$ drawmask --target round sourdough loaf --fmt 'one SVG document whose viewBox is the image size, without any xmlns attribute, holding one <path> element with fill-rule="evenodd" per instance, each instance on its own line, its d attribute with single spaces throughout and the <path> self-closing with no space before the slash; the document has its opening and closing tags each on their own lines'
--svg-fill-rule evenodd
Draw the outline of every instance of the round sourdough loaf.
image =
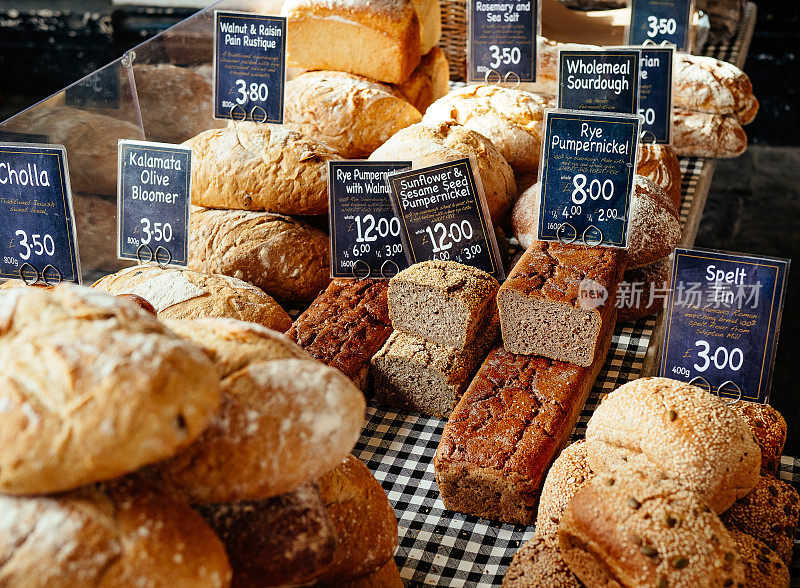
<svg viewBox="0 0 800 588">
<path fill-rule="evenodd" d="M 297 359 L 281 359 L 252 364 L 223 380 L 221 406 L 210 425 L 197 441 L 175 457 L 154 466 L 153 471 L 169 486 L 188 496 L 191 503 L 202 504 L 264 499 L 288 492 L 332 469 L 353 447 L 360 433 L 364 418 L 365 401 L 361 392 L 339 371 L 312 361 Z"/>
<path fill-rule="evenodd" d="M 284 121 L 303 134 L 327 145 L 345 158 L 365 158 L 398 131 L 421 120 L 419 111 L 389 86 L 350 73 L 333 71 L 313 71 L 302 74 L 286 83 Z"/>
<path fill-rule="evenodd" d="M 0 583 L 4 586 L 46 586 L 52 588 L 87 586 L 102 588 L 130 587 L 225 588 L 231 584 L 231 569 L 222 543 L 201 517 L 188 506 L 170 498 L 137 480 L 127 478 L 58 495 L 25 497 L 0 496 Z"/>
<path fill-rule="evenodd" d="M 177 334 L 190 340 L 203 349 L 215 363 L 221 378 L 225 378 L 237 371 L 257 362 L 294 358 L 315 361 L 308 353 L 281 333 L 249 322 L 223 318 L 209 318 L 205 319 L 169 319 L 164 321 L 167 327 Z"/>
<path fill-rule="evenodd" d="M 650 264 L 626 271 L 622 282 L 628 290 L 624 293 L 621 285 L 617 291 L 618 303 L 617 322 L 632 321 L 650 315 L 655 314 L 666 307 L 667 301 L 665 297 L 670 285 L 670 279 L 673 262 L 672 257 L 668 256 Z"/>
<path fill-rule="evenodd" d="M 502 587 L 508 588 L 582 588 L 583 584 L 578 580 L 562 557 L 558 541 L 558 536 L 554 534 L 539 534 L 537 522 L 537 531 L 533 538 L 527 541 L 515 554 L 503 578 Z"/>
<path fill-rule="evenodd" d="M 747 135 L 735 116 L 696 112 L 673 108 L 673 146 L 676 153 L 680 156 L 716 158 L 734 158 L 744 153 L 747 147 Z"/>
<path fill-rule="evenodd" d="M 273 298 L 258 288 L 242 280 L 219 274 L 209 274 L 173 268 L 161 268 L 155 265 L 141 265 L 130 267 L 100 279 L 91 287 L 114 294 L 134 294 L 148 301 L 155 309 L 160 319 L 176 319 L 218 317 L 233 318 L 260 324 L 281 331 L 288 329 L 291 324 L 291 318 Z"/>
<path fill-rule="evenodd" d="M 544 111 L 552 103 L 549 99 L 524 91 L 492 85 L 469 85 L 453 91 L 431 105 L 424 115 L 423 122 L 429 126 L 445 122 L 454 122 L 481 134 L 492 142 L 515 171 L 519 173 L 532 172 L 538 169 Z"/>
<path fill-rule="evenodd" d="M 783 416 L 772 406 L 745 401 L 739 401 L 729 406 L 743 418 L 753 432 L 755 440 L 761 450 L 761 465 L 762 473 L 769 473 L 773 475 L 777 475 L 787 434 L 787 424 Z"/>
<path fill-rule="evenodd" d="M 744 588 L 744 568 L 734 541 L 718 518 L 698 494 L 685 487 L 677 480 L 667 480 L 660 476 L 648 476 L 623 468 L 616 471 L 600 474 L 581 488 L 568 505 L 559 527 L 559 542 L 563 558 L 577 577 L 588 586 L 643 586 L 681 588 L 737 586 Z"/>
<path fill-rule="evenodd" d="M 247 281 L 279 299 L 294 301 L 312 301 L 330 282 L 330 238 L 322 231 L 290 217 L 268 213 L 194 208 L 190 222 L 190 250 L 189 267 L 198 271 L 223 274 Z"/>
<path fill-rule="evenodd" d="M 192 204 L 216 208 L 252 210 L 305 215 L 322 214 L 327 212 L 328 203 L 327 186 L 327 161 L 340 158 L 333 150 L 315 140 L 283 126 L 236 121 L 225 128 L 208 130 L 185 142 L 192 150 Z"/>
<path fill-rule="evenodd" d="M 220 386 L 215 367 L 199 348 L 169 332 L 156 318 L 124 300 L 86 288 L 62 284 L 51 291 L 35 288 L 5 290 L 0 293 L 0 486 L 0 492 L 10 494 L 48 493 L 67 490 L 92 482 L 114 478 L 158 460 L 170 457 L 197 438 L 206 426 L 220 401 Z"/>
<path fill-rule="evenodd" d="M 638 153 L 637 174 L 648 178 L 664 189 L 678 211 L 681 205 L 681 189 L 682 175 L 677 154 L 671 146 L 658 144 L 640 143 Z"/>
<path fill-rule="evenodd" d="M 565 448 L 553 463 L 548 472 L 541 491 L 536 520 L 536 534 L 540 536 L 555 535 L 564 511 L 574 495 L 583 485 L 595 476 L 588 463 L 585 440 L 581 440 L 574 443 Z"/>
<path fill-rule="evenodd" d="M 760 452 L 746 423 L 720 398 L 688 384 L 666 378 L 642 378 L 625 384 L 605 397 L 592 416 L 587 426 L 586 436 L 588 461 L 593 471 L 602 472 L 628 464 L 645 471 L 655 469 L 678 481 L 701 496 L 716 513 L 722 512 L 754 488 L 759 479 Z"/>
<path fill-rule="evenodd" d="M 452 122 L 430 126 L 423 123 L 413 125 L 398 132 L 370 156 L 370 160 L 410 160 L 416 168 L 473 156 L 477 162 L 478 171 L 493 224 L 499 224 L 507 215 L 517 195 L 513 172 L 508 163 L 494 144 L 482 135 Z"/>
<path fill-rule="evenodd" d="M 782 588 L 790 586 L 790 573 L 787 566 L 776 553 L 759 540 L 745 533 L 731 529 L 729 533 L 736 543 L 737 549 L 743 563 L 745 574 L 745 585 L 749 588 Z"/>
</svg>

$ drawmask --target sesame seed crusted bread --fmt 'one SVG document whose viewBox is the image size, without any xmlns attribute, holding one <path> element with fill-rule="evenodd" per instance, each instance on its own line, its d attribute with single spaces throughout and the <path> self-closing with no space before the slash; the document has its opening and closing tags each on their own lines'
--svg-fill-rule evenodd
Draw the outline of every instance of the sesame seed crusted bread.
<svg viewBox="0 0 800 588">
<path fill-rule="evenodd" d="M 477 268 L 450 261 L 433 260 L 415 264 L 401 271 L 389 281 L 388 294 L 389 313 L 394 329 L 403 331 L 444 346 L 463 348 L 474 339 L 480 327 L 486 322 L 486 318 L 495 307 L 494 300 L 499 284 L 493 276 Z"/>
<path fill-rule="evenodd" d="M 790 584 L 790 574 L 787 566 L 777 554 L 758 539 L 736 530 L 728 530 L 735 542 L 744 567 L 746 584 L 747 588 L 787 588 Z"/>
<path fill-rule="evenodd" d="M 222 543 L 199 515 L 188 506 L 170 498 L 138 480 L 126 478 L 53 496 L 12 497 L 0 495 L 0 585 L 11 587 L 32 587 L 65 588 L 90 586 L 98 588 L 127 587 L 226 588 L 231 583 L 231 569 Z"/>
<path fill-rule="evenodd" d="M 352 449 L 363 425 L 365 402 L 362 393 L 337 370 L 304 359 L 281 359 L 252 364 L 222 381 L 222 405 L 208 428 L 197 441 L 177 456 L 153 467 L 153 472 L 169 486 L 188 496 L 191 503 L 202 504 L 264 499 L 288 492 L 330 470 Z"/>
<path fill-rule="evenodd" d="M 543 535 L 537 533 L 516 552 L 504 575 L 502 584 L 503 588 L 582 588 L 583 584 L 578 580 L 562 557 L 558 541 L 558 536 L 552 533 Z"/>
<path fill-rule="evenodd" d="M 688 489 L 676 480 L 668 480 L 659 475 L 647 477 L 626 467 L 613 471 L 599 474 L 580 489 L 569 504 L 559 525 L 559 542 L 563 557 L 573 572 L 588 586 L 649 586 L 679 588 L 745 586 L 744 567 L 733 540 L 719 519 L 698 494 Z"/>
<path fill-rule="evenodd" d="M 644 471 L 657 470 L 681 482 L 685 487 L 698 493 L 716 513 L 722 512 L 753 489 L 758 481 L 760 466 L 760 452 L 746 423 L 719 398 L 689 384 L 666 378 L 642 378 L 625 384 L 606 396 L 590 418 L 586 433 L 588 462 L 594 472 L 603 472 L 628 464 Z"/>
<path fill-rule="evenodd" d="M 787 425 L 785 419 L 776 409 L 769 405 L 743 401 L 730 405 L 732 409 L 740 415 L 750 427 L 761 450 L 761 467 L 762 473 L 777 474 L 781 457 L 787 434 Z"/>
<path fill-rule="evenodd" d="M 0 488 L 0 492 L 10 494 L 48 493 L 68 490 L 89 483 L 118 477 L 145 465 L 169 457 L 194 441 L 208 424 L 220 401 L 220 383 L 214 366 L 199 348 L 169 332 L 156 318 L 127 301 L 92 289 L 64 284 L 49 291 L 42 288 L 19 288 L 0 291 Z"/>
<path fill-rule="evenodd" d="M 800 499 L 797 491 L 793 486 L 770 475 L 762 475 L 753 491 L 736 503 L 721 515 L 722 522 L 730 529 L 735 529 L 753 536 L 768 546 L 788 565 L 791 560 L 800 509 Z"/>
</svg>

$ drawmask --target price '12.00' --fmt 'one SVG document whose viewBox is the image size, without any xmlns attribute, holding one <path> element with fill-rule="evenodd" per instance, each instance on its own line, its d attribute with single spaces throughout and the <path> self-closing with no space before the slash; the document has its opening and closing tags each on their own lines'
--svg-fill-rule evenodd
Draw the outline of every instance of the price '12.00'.
<svg viewBox="0 0 800 588">
<path fill-rule="evenodd" d="M 363 217 L 359 215 L 355 217 L 357 233 L 356 241 L 360 243 L 363 242 L 373 242 L 377 240 L 379 236 L 384 239 L 390 234 L 396 237 L 400 235 L 400 224 L 398 219 L 394 217 L 389 220 L 385 218 L 381 218 L 376 222 L 373 214 L 368 214 Z"/>
<path fill-rule="evenodd" d="M 441 222 L 435 224 L 432 229 L 429 225 L 425 229 L 428 234 L 432 244 L 434 254 L 452 248 L 453 244 L 460 242 L 464 239 L 468 240 L 472 238 L 474 233 L 471 224 L 468 220 L 463 220 L 460 224 L 454 223 L 450 224 L 449 229 Z"/>
</svg>

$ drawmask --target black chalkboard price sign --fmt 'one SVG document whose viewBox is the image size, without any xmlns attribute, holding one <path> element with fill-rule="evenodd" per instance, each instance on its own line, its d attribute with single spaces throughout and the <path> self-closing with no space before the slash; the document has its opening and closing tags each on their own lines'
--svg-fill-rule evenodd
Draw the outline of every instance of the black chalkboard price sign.
<svg viewBox="0 0 800 588">
<path fill-rule="evenodd" d="M 539 240 L 571 242 L 627 248 L 630 206 L 641 122 L 639 115 L 620 115 L 575 111 L 554 110 L 545 113 L 543 140 L 543 155 L 540 170 L 540 197 L 538 235 Z"/>
<path fill-rule="evenodd" d="M 332 256 L 332 277 L 380 277 L 389 278 L 408 266 L 401 236 L 400 220 L 395 216 L 389 197 L 387 178 L 389 173 L 410 168 L 411 161 L 388 162 L 357 160 L 329 161 L 329 222 Z"/>
<path fill-rule="evenodd" d="M 408 263 L 412 264 L 432 259 L 449 260 L 476 267 L 501 279 L 505 278 L 494 231 L 479 178 L 473 173 L 474 165 L 468 157 L 427 167 L 393 173 L 388 176 L 391 200 L 396 216 L 400 219 L 401 235 Z"/>
<path fill-rule="evenodd" d="M 0 142 L 0 278 L 21 278 L 30 283 L 42 281 L 52 284 L 61 281 L 80 283 L 81 278 L 66 154 L 64 147 L 55 145 L 25 145 Z"/>
<path fill-rule="evenodd" d="M 689 382 L 725 397 L 764 403 L 768 398 L 790 260 L 699 249 L 676 248 L 675 252 L 660 375 Z"/>
<path fill-rule="evenodd" d="M 640 50 L 632 48 L 618 49 L 576 50 L 559 49 L 558 90 L 558 107 L 562 109 L 583 110 L 629 114 L 637 114 L 639 106 L 640 80 Z"/>
<path fill-rule="evenodd" d="M 145 262 L 154 261 L 162 265 L 188 266 L 188 233 L 190 204 L 191 148 L 167 144 L 128 140 L 120 140 L 118 150 L 118 258 Z"/>
<path fill-rule="evenodd" d="M 233 12 L 215 11 L 213 110 L 215 118 L 282 124 L 283 120 L 285 73 L 286 19 L 282 17 Z"/>
<path fill-rule="evenodd" d="M 629 45 L 640 45 L 648 41 L 658 44 L 665 42 L 676 45 L 679 49 L 690 50 L 691 28 L 691 17 L 694 5 L 693 0 L 631 0 L 631 14 L 627 37 Z"/>
<path fill-rule="evenodd" d="M 642 128 L 643 134 L 643 141 L 660 144 L 671 144 L 672 138 L 672 102 L 673 66 L 675 50 L 674 46 L 656 47 L 648 46 L 641 46 L 641 79 L 639 103 L 639 113 L 643 118 Z"/>
</svg>

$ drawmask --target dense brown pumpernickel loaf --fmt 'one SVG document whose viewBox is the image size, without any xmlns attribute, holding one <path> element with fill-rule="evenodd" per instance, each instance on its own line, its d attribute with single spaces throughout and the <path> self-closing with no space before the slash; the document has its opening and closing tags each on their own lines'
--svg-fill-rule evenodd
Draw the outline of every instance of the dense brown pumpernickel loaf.
<svg viewBox="0 0 800 588">
<path fill-rule="evenodd" d="M 572 572 L 561 554 L 557 534 L 541 534 L 537 533 L 534 537 L 527 541 L 515 554 L 503 578 L 502 588 L 582 588 L 583 585 Z"/>
<path fill-rule="evenodd" d="M 91 287 L 113 294 L 131 294 L 139 296 L 152 304 L 160 319 L 232 318 L 259 324 L 269 328 L 284 331 L 291 323 L 290 317 L 273 298 L 260 289 L 242 280 L 219 274 L 208 274 L 195 271 L 172 268 L 161 268 L 155 265 L 139 265 L 130 267 L 100 279 Z"/>
<path fill-rule="evenodd" d="M 138 480 L 127 478 L 54 496 L 11 497 L 0 496 L 0 585 L 9 587 L 36 586 L 55 588 L 82 586 L 109 588 L 142 586 L 188 588 L 226 588 L 231 583 L 231 571 L 224 547 L 214 533 L 196 512 L 181 502 L 172 499 Z"/>
<path fill-rule="evenodd" d="M 319 361 L 339 370 L 348 377 L 363 391 L 367 391 L 370 359 L 381 348 L 392 332 L 387 303 L 387 282 L 383 280 L 363 280 L 335 279 L 325 291 L 321 293 L 306 311 L 299 316 L 286 334 L 294 342 Z"/>
<path fill-rule="evenodd" d="M 226 378 L 222 385 L 222 404 L 210 425 L 198 440 L 177 456 L 153 467 L 153 472 L 169 486 L 188 496 L 192 503 L 202 504 L 264 499 L 288 492 L 330 470 L 353 448 L 363 425 L 365 403 L 363 395 L 338 371 L 311 361 L 300 359 L 278 359 L 252 364 Z"/>
<path fill-rule="evenodd" d="M 333 562 L 337 539 L 333 524 L 314 484 L 306 484 L 289 493 L 265 500 L 200 506 L 196 509 L 223 541 L 233 570 L 233 585 L 237 588 L 257 588 L 304 585 L 317 579 Z"/>
<path fill-rule="evenodd" d="M 686 111 L 675 108 L 673 112 L 673 144 L 675 151 L 679 156 L 721 158 L 734 158 L 744 153 L 747 147 L 747 136 L 737 119 L 733 116 Z"/>
<path fill-rule="evenodd" d="M 540 536 L 553 535 L 557 533 L 560 521 L 567 506 L 575 494 L 585 483 L 595 477 L 588 463 L 586 444 L 584 440 L 580 440 L 566 447 L 552 464 L 542 487 L 538 508 L 536 522 L 536 534 Z"/>
<path fill-rule="evenodd" d="M 592 365 L 601 350 L 603 337 L 608 325 L 613 325 L 616 311 L 613 300 L 623 272 L 624 254 L 621 250 L 599 247 L 587 249 L 582 246 L 536 241 L 525 252 L 498 291 L 497 300 L 504 346 L 512 353 L 543 356 L 585 367 Z M 596 298 L 604 292 L 607 298 Z"/>
<path fill-rule="evenodd" d="M 761 451 L 761 472 L 777 475 L 787 434 L 787 425 L 783 416 L 774 408 L 767 404 L 762 404 L 745 401 L 739 401 L 729 406 L 747 422 Z"/>
<path fill-rule="evenodd" d="M 286 84 L 284 114 L 286 123 L 303 134 L 326 144 L 344 158 L 365 158 L 398 131 L 421 120 L 421 113 L 402 96 L 390 87 L 353 74 L 334 71 L 314 71 L 301 74 Z"/>
<path fill-rule="evenodd" d="M 728 530 L 735 542 L 744 567 L 746 587 L 751 588 L 788 588 L 790 584 L 790 575 L 788 567 L 777 554 L 758 539 L 739 531 Z"/>
<path fill-rule="evenodd" d="M 422 57 L 420 63 L 408 79 L 403 83 L 394 85 L 395 90 L 405 97 L 423 115 L 431 104 L 449 92 L 449 64 L 445 53 L 439 47 L 435 47 Z"/>
<path fill-rule="evenodd" d="M 228 275 L 253 284 L 276 298 L 293 301 L 306 301 L 314 299 L 330 282 L 330 240 L 324 232 L 296 219 L 276 214 L 258 212 L 193 208 L 190 220 L 190 252 L 189 267 L 198 271 Z"/>
<path fill-rule="evenodd" d="M 678 588 L 693 588 L 697 586 L 745 586 L 744 568 L 735 543 L 719 519 L 696 492 L 689 490 L 677 481 L 664 479 L 660 475 L 644 476 L 626 467 L 607 473 L 599 474 L 580 489 L 569 504 L 559 525 L 559 543 L 563 557 L 574 574 L 588 586 L 652 586 Z"/>
<path fill-rule="evenodd" d="M 645 471 L 652 470 L 660 471 L 680 482 L 688 489 L 695 491 L 717 513 L 723 512 L 755 487 L 760 469 L 760 452 L 746 423 L 718 397 L 685 383 L 665 378 L 642 378 L 625 384 L 604 398 L 591 417 L 586 432 L 588 462 L 595 472 L 609 471 L 627 464 Z"/>
<path fill-rule="evenodd" d="M 493 276 L 476 268 L 449 261 L 433 260 L 415 264 L 401 271 L 389 281 L 388 296 L 389 314 L 394 328 L 446 347 L 464 347 L 475 338 L 480 327 L 486 322 L 486 318 L 495 308 L 494 300 L 499 284 Z"/>
<path fill-rule="evenodd" d="M 681 206 L 681 192 L 682 174 L 677 154 L 671 146 L 660 144 L 640 143 L 638 153 L 637 174 L 648 178 L 665 190 L 678 211 Z"/>
<path fill-rule="evenodd" d="M 0 448 L 0 492 L 11 494 L 48 493 L 69 490 L 88 483 L 115 478 L 140 467 L 171 456 L 194 441 L 206 427 L 220 402 L 220 386 L 215 367 L 199 348 L 169 332 L 154 316 L 119 298 L 87 288 L 62 284 L 51 291 L 40 288 L 19 288 L 0 291 Z"/>
<path fill-rule="evenodd" d="M 191 200 L 194 205 L 215 208 L 251 210 L 286 214 L 313 215 L 327 212 L 328 203 L 327 186 L 327 161 L 339 159 L 336 151 L 285 126 L 233 121 L 227 128 L 204 131 L 183 144 L 192 148 Z"/>
<path fill-rule="evenodd" d="M 669 256 L 650 264 L 626 271 L 617 293 L 617 322 L 624 322 L 636 320 L 642 317 L 658 313 L 666 307 L 673 261 L 671 256 Z"/>
</svg>

